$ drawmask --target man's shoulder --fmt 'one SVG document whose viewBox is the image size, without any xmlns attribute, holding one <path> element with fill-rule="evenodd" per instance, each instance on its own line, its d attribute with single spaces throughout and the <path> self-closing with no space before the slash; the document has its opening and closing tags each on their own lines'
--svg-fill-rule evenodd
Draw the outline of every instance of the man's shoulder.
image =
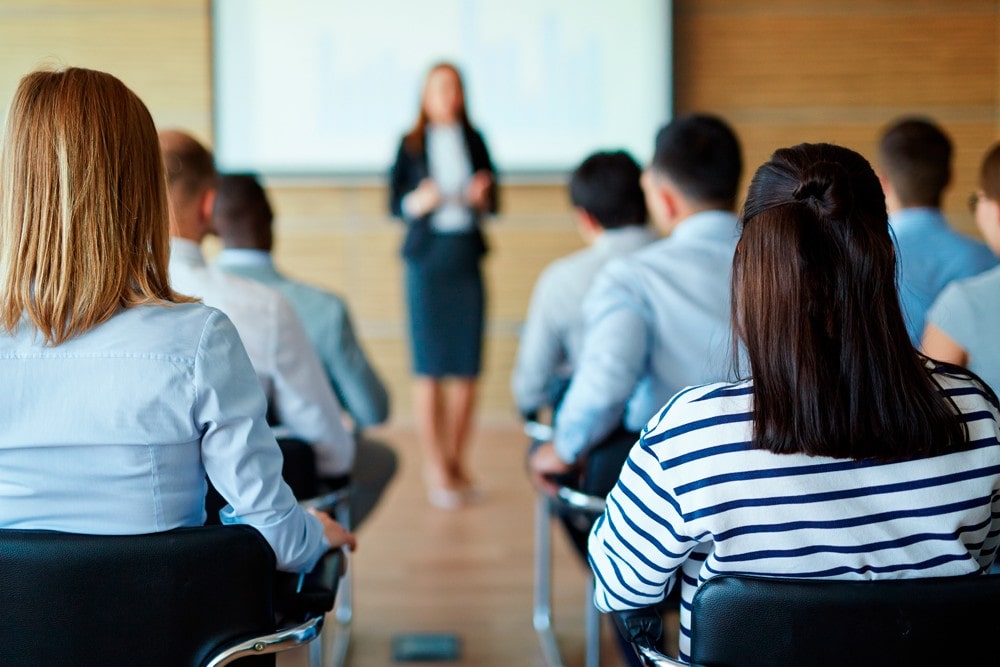
<svg viewBox="0 0 1000 667">
<path fill-rule="evenodd" d="M 228 273 L 215 267 L 207 267 L 184 277 L 182 291 L 188 290 L 191 294 L 202 298 L 206 305 L 220 309 L 235 321 L 251 322 L 251 318 L 266 321 L 284 317 L 286 310 L 290 308 L 287 300 L 280 291 L 272 287 L 245 277 Z M 172 274 L 172 280 L 178 277 Z"/>
<path fill-rule="evenodd" d="M 216 274 L 219 284 L 231 293 L 233 297 L 250 302 L 275 302 L 283 299 L 280 291 L 273 287 L 242 276 L 234 275 L 213 268 L 209 270 Z"/>
<path fill-rule="evenodd" d="M 332 312 L 341 313 L 346 310 L 346 302 L 341 296 L 334 292 L 314 285 L 279 274 L 279 280 L 271 285 L 282 293 L 294 306 L 309 310 L 314 309 L 324 312 Z"/>
<path fill-rule="evenodd" d="M 622 282 L 633 285 L 636 278 L 651 272 L 659 272 L 666 268 L 664 260 L 674 252 L 672 240 L 668 237 L 656 240 L 626 255 L 610 259 L 603 265 L 598 274 L 600 282 Z"/>
<path fill-rule="evenodd" d="M 575 279 L 595 264 L 595 253 L 593 247 L 585 247 L 558 258 L 549 263 L 543 270 L 539 276 L 538 283 L 543 284 Z"/>
<path fill-rule="evenodd" d="M 937 299 L 943 303 L 949 303 L 958 300 L 966 300 L 981 303 L 991 303 L 995 301 L 994 297 L 1000 289 L 1000 265 L 984 272 L 962 279 L 953 281 L 946 286 Z"/>
</svg>

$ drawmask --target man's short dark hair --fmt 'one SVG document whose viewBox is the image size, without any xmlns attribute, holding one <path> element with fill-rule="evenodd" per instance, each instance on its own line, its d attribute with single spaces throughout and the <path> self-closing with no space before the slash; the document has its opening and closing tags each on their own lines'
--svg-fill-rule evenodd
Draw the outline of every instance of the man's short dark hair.
<svg viewBox="0 0 1000 667">
<path fill-rule="evenodd" d="M 647 210 L 641 186 L 641 168 L 632 156 L 624 151 L 594 153 L 585 159 L 572 174 L 569 185 L 570 198 L 574 207 L 581 209 L 594 218 L 603 229 L 611 229 L 631 225 L 644 225 L 647 219 Z"/>
<path fill-rule="evenodd" d="M 892 186 L 902 207 L 929 206 L 939 208 L 943 192 L 951 178 L 952 143 L 941 128 L 929 119 L 916 117 L 908 117 L 896 121 L 885 130 L 879 144 L 879 168 Z"/>
<path fill-rule="evenodd" d="M 273 212 L 266 193 L 257 176 L 250 173 L 219 175 L 213 213 L 213 227 L 227 248 L 252 248 L 270 251 L 273 240 L 272 233 Z"/>
<path fill-rule="evenodd" d="M 720 118 L 705 114 L 691 114 L 674 119 L 660 130 L 656 138 L 654 158 L 651 163 L 651 169 L 664 175 L 688 198 L 701 204 L 715 206 L 731 210 L 735 208 L 738 189 L 743 164 L 739 141 L 730 126 Z"/>
</svg>

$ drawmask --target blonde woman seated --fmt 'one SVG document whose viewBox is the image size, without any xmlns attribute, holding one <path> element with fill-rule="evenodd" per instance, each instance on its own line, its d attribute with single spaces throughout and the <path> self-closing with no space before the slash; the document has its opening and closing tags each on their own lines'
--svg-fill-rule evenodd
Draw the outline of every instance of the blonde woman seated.
<svg viewBox="0 0 1000 667">
<path fill-rule="evenodd" d="M 605 611 L 653 606 L 680 579 L 682 601 L 680 653 L 687 660 L 691 627 L 690 604 L 697 587 L 706 580 L 723 573 L 827 579 L 917 578 L 983 574 L 994 560 L 1000 536 L 1000 452 L 997 399 L 983 383 L 962 368 L 935 363 L 917 354 L 910 344 L 895 288 L 895 260 L 882 190 L 869 164 L 854 151 L 826 144 L 806 144 L 777 151 L 754 175 L 741 219 L 742 235 L 733 265 L 733 318 L 735 333 L 746 348 L 751 378 L 740 382 L 703 385 L 681 391 L 647 425 L 590 536 L 589 553 L 597 581 L 595 603 Z"/>
<path fill-rule="evenodd" d="M 145 105 L 123 84 L 108 73 L 72 68 L 31 73 L 21 81 L 9 111 L 0 160 L 0 370 L 6 397 L 0 407 L 0 528 L 46 529 L 91 534 L 141 534 L 203 524 L 206 474 L 229 504 L 222 512 L 223 523 L 253 525 L 274 549 L 279 570 L 295 572 L 309 571 L 328 548 L 354 543 L 354 538 L 326 515 L 302 510 L 281 478 L 281 454 L 265 420 L 265 398 L 234 327 L 224 315 L 170 289 L 167 275 L 168 223 L 164 173 L 155 126 Z"/>
</svg>

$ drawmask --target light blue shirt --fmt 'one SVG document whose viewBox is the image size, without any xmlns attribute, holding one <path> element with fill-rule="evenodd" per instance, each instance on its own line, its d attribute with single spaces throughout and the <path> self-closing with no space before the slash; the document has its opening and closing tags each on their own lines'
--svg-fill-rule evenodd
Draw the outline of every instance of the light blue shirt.
<svg viewBox="0 0 1000 667">
<path fill-rule="evenodd" d="M 633 252 L 653 241 L 655 237 L 648 226 L 629 225 L 603 231 L 590 246 L 555 261 L 545 268 L 535 285 L 520 339 L 511 385 L 516 403 L 521 414 L 528 414 L 546 406 L 551 406 L 553 387 L 568 381 L 576 364 L 583 343 L 584 327 L 582 304 L 588 290 L 602 267 L 610 260 Z"/>
<path fill-rule="evenodd" d="M 385 422 L 389 414 L 389 398 L 386 388 L 365 355 L 355 335 L 347 304 L 337 295 L 285 277 L 274 267 L 271 254 L 265 251 L 248 249 L 225 249 L 217 257 L 215 265 L 226 272 L 261 283 L 280 292 L 293 307 L 318 355 L 337 398 L 360 429 Z"/>
<path fill-rule="evenodd" d="M 945 288 L 928 313 L 928 322 L 933 323 L 963 348 L 968 356 L 968 368 L 979 376 L 996 391 L 1000 391 L 1000 324 L 1000 267 L 979 275 L 952 283 Z"/>
<path fill-rule="evenodd" d="M 319 521 L 300 508 L 281 476 L 282 456 L 265 420 L 266 399 L 235 328 L 222 312 L 199 304 L 144 306 L 126 309 L 110 320 L 53 348 L 30 325 L 22 324 L 14 335 L 0 334 L 0 376 L 4 377 L 5 394 L 0 410 L 0 528 L 43 529 L 92 534 L 140 534 L 205 523 L 206 473 L 228 504 L 220 514 L 223 524 L 248 524 L 260 531 L 275 552 L 279 570 L 309 571 L 328 547 Z"/>
<path fill-rule="evenodd" d="M 572 462 L 622 424 L 636 433 L 675 393 L 686 386 L 727 379 L 731 361 L 730 302 L 730 275 L 738 234 L 737 218 L 729 212 L 711 211 L 698 213 L 684 220 L 668 238 L 659 240 L 625 258 L 613 260 L 600 272 L 583 305 L 587 328 L 582 353 L 568 391 L 555 417 L 555 451 L 564 461 Z"/>
<path fill-rule="evenodd" d="M 912 344 L 919 346 L 923 333 L 927 311 L 940 293 L 950 282 L 979 274 L 997 265 L 997 260 L 987 246 L 953 230 L 937 208 L 907 208 L 890 215 L 889 222 L 895 237 L 895 246 L 897 250 L 899 297 Z"/>
</svg>

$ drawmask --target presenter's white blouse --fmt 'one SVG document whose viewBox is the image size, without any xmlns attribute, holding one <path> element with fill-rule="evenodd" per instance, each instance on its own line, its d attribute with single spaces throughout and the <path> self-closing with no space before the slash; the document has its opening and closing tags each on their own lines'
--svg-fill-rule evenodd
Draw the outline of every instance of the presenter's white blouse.
<svg viewBox="0 0 1000 667">
<path fill-rule="evenodd" d="M 228 503 L 220 515 L 224 524 L 250 524 L 260 531 L 275 551 L 279 570 L 297 571 L 309 570 L 328 547 L 318 520 L 301 509 L 281 477 L 281 453 L 265 421 L 266 399 L 235 328 L 222 312 L 197 303 L 172 306 L 145 306 L 128 309 L 99 326 L 56 347 L 47 346 L 32 326 L 23 324 L 14 335 L 0 335 L 0 375 L 3 379 L 5 399 L 0 405 L 0 528 L 46 529 L 93 534 L 140 534 L 203 524 L 207 474 Z"/>
<path fill-rule="evenodd" d="M 438 233 L 468 232 L 473 226 L 473 215 L 464 199 L 466 189 L 473 175 L 471 164 L 461 125 L 431 125 L 427 127 L 426 141 L 428 165 L 431 177 L 438 186 L 443 202 L 431 215 L 431 227 Z"/>
</svg>

